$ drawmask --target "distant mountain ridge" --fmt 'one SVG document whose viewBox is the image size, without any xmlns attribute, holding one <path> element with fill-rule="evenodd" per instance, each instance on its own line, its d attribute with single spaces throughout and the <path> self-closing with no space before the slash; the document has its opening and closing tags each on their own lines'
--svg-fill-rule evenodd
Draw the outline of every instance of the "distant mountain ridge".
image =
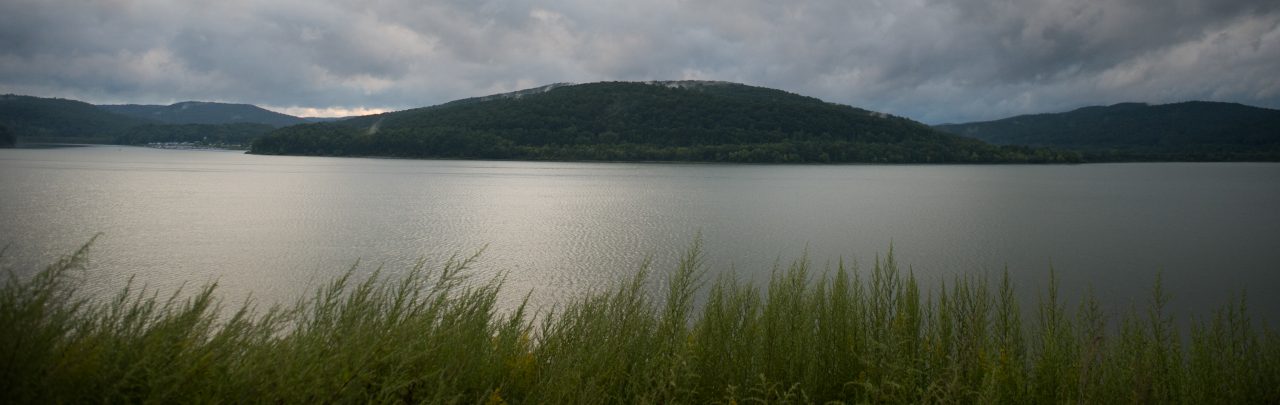
<svg viewBox="0 0 1280 405">
<path fill-rule="evenodd" d="M 1079 108 L 1068 112 L 1024 115 L 991 121 L 927 126 L 907 119 L 776 90 L 728 82 L 679 80 L 638 82 L 560 83 L 486 96 L 466 98 L 433 106 L 367 116 L 335 118 L 300 118 L 245 104 L 185 102 L 168 105 L 94 105 L 74 100 L 0 94 L 0 123 L 16 141 L 105 143 L 198 142 L 245 144 L 272 131 L 272 136 L 254 149 L 256 153 L 512 159 L 725 161 L 744 162 L 974 162 L 1075 161 L 1189 160 L 1208 161 L 1280 161 L 1280 111 L 1231 103 L 1195 101 L 1160 105 L 1129 103 Z M 968 138 L 1006 147 L 1001 148 L 970 142 Z M 296 131 L 286 127 L 302 124 Z"/>
<path fill-rule="evenodd" d="M 992 121 L 938 125 L 938 129 L 1000 145 L 1065 148 L 1083 151 L 1090 160 L 1280 160 L 1280 110 L 1223 102 L 1190 101 L 1170 104 L 1121 103 L 1108 106 L 1083 107 L 1069 112 L 1023 115 Z"/>
<path fill-rule="evenodd" d="M 103 109 L 114 113 L 171 124 L 219 124 L 250 123 L 265 124 L 278 127 L 307 123 L 305 119 L 264 109 L 255 105 L 208 102 L 188 101 L 167 105 L 141 105 L 135 104 L 113 105 L 98 105 Z"/>
<path fill-rule="evenodd" d="M 173 123 L 112 112 L 105 108 L 74 100 L 3 94 L 0 98 L 0 125 L 7 128 L 19 144 L 26 142 L 142 144 L 161 142 L 185 142 L 224 146 L 247 145 L 251 140 L 276 128 L 276 126 L 253 121 L 269 115 L 250 115 L 218 122 L 211 110 L 224 112 L 253 110 L 237 106 L 230 108 L 209 108 L 201 103 L 183 103 L 175 104 L 207 114 L 204 123 Z M 162 114 L 178 122 L 195 119 Z M 149 109 L 132 106 L 127 108 L 137 111 Z"/>
<path fill-rule="evenodd" d="M 334 123 L 292 126 L 275 131 L 252 144 L 251 153 L 271 154 L 544 160 L 786 162 L 988 162 L 1073 161 L 1074 155 L 1042 150 L 994 147 L 979 141 L 947 134 L 911 120 L 772 89 L 725 82 L 699 81 L 652 81 L 556 84 L 507 93 L 463 99 L 434 106 L 353 118 Z"/>
</svg>

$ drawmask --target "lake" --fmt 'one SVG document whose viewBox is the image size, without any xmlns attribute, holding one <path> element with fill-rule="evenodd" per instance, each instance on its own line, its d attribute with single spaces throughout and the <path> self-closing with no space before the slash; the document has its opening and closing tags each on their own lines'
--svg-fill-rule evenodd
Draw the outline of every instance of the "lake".
<svg viewBox="0 0 1280 405">
<path fill-rule="evenodd" d="M 74 250 L 97 234 L 83 288 L 91 294 L 113 293 L 131 277 L 161 292 L 217 281 L 223 296 L 230 301 L 288 302 L 359 263 L 356 272 L 402 273 L 420 260 L 433 264 L 485 248 L 472 274 L 482 280 L 505 275 L 504 306 L 516 305 L 527 293 L 534 307 L 543 308 L 629 277 L 648 258 L 659 275 L 669 270 L 700 233 L 711 273 L 735 271 L 741 279 L 764 283 L 775 264 L 784 266 L 805 254 L 820 269 L 842 259 L 865 270 L 892 245 L 897 259 L 928 287 L 963 273 L 997 277 L 1007 268 L 1028 306 L 1055 268 L 1064 296 L 1078 298 L 1089 288 L 1113 310 L 1146 303 L 1158 273 L 1173 296 L 1172 311 L 1199 317 L 1246 288 L 1253 313 L 1271 318 L 1280 313 L 1280 297 L 1270 291 L 1280 285 L 1280 163 L 1153 163 L 1061 165 L 761 165 L 451 161 L 261 156 L 229 151 L 161 150 L 135 147 L 93 146 L 66 148 L 0 150 L 0 244 L 7 245 L 2 262 L 24 276 Z"/>
</svg>

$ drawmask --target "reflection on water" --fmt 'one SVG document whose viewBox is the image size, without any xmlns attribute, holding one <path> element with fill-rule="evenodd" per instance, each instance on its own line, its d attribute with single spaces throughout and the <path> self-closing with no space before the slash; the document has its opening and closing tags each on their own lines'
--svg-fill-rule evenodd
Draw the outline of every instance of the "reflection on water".
<svg viewBox="0 0 1280 405">
<path fill-rule="evenodd" d="M 1157 272 L 1162 272 L 1176 311 L 1199 311 L 1248 286 L 1252 306 L 1262 315 L 1280 313 L 1280 300 L 1267 293 L 1280 279 L 1280 164 L 1121 164 L 1058 166 L 807 166 L 441 161 L 255 156 L 235 152 L 162 150 L 113 147 L 0 150 L 0 242 L 10 245 L 5 260 L 25 272 L 70 252 L 97 232 L 104 234 L 93 247 L 90 291 L 113 291 L 131 275 L 155 288 L 168 289 L 217 280 L 227 298 L 238 301 L 251 294 L 261 301 L 288 301 L 360 261 L 360 271 L 402 272 L 423 257 L 432 263 L 487 247 L 478 267 L 479 277 L 505 276 L 508 306 L 532 291 L 533 305 L 541 307 L 617 281 L 651 258 L 657 271 L 668 269 L 701 231 L 712 271 L 734 270 L 744 279 L 765 282 L 773 266 L 805 254 L 820 267 L 844 258 L 866 267 L 893 244 L 897 257 L 929 286 L 958 273 L 986 272 L 994 276 L 1007 267 L 1027 298 L 1033 299 L 1052 265 L 1069 297 L 1090 287 L 1114 308 L 1144 303 Z"/>
</svg>

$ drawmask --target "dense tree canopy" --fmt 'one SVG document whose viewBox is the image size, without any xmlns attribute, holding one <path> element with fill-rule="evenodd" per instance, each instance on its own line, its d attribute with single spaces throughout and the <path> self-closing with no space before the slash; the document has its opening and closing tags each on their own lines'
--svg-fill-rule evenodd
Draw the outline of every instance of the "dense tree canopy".
<svg viewBox="0 0 1280 405">
<path fill-rule="evenodd" d="M 4 126 L 0 124 L 0 148 L 10 148 L 16 146 L 16 136 Z"/>
<path fill-rule="evenodd" d="M 87 103 L 73 100 L 12 95 L 2 95 L 0 99 L 0 124 L 7 127 L 18 136 L 29 137 L 101 137 L 131 127 L 150 123 L 150 121 L 114 114 Z"/>
<path fill-rule="evenodd" d="M 115 137 L 115 143 L 128 145 L 140 145 L 154 143 L 192 143 L 223 146 L 247 146 L 255 139 L 271 131 L 274 127 L 266 124 L 246 123 L 234 124 L 149 124 L 129 128 L 118 131 Z"/>
<path fill-rule="evenodd" d="M 1081 150 L 1090 161 L 1125 160 L 1197 160 L 1212 161 L 1235 160 L 1280 160 L 1280 111 L 1229 103 L 1207 102 L 1186 102 L 1151 106 L 1144 104 L 1126 103 L 1103 107 L 1087 107 L 1064 113 L 1027 115 L 994 121 L 937 126 L 941 130 L 1001 145 L 1023 145 Z"/>
<path fill-rule="evenodd" d="M 300 118 L 270 112 L 254 106 L 212 103 L 178 103 L 166 110 L 186 110 L 182 113 L 162 114 L 166 120 L 155 120 L 111 112 L 101 107 L 74 100 L 11 95 L 2 95 L 0 99 L 0 125 L 7 127 L 11 138 L 23 137 L 37 139 L 42 142 L 77 142 L 139 145 L 153 143 L 187 143 L 222 146 L 247 145 L 254 139 L 272 130 L 280 123 L 279 116 L 302 122 Z M 170 123 L 184 120 L 223 122 L 215 124 L 185 123 Z M 151 111 L 146 108 L 160 106 L 115 106 Z M 259 110 L 265 114 L 254 114 Z"/>
<path fill-rule="evenodd" d="M 946 134 L 914 121 L 765 88 L 718 82 L 609 83 L 558 86 L 554 88 L 456 101 L 438 106 L 344 120 L 340 122 L 294 126 L 278 130 L 254 142 L 251 152 L 269 154 L 393 156 L 401 157 L 560 160 L 702 161 L 799 163 L 804 162 L 981 162 L 1074 161 L 1079 158 L 1071 153 L 1011 147 L 995 147 L 976 140 Z"/>
<path fill-rule="evenodd" d="M 167 105 L 99 105 L 98 107 L 114 113 L 169 124 L 229 124 L 248 123 L 265 124 L 277 127 L 306 123 L 304 119 L 267 110 L 253 105 L 189 101 Z"/>
</svg>

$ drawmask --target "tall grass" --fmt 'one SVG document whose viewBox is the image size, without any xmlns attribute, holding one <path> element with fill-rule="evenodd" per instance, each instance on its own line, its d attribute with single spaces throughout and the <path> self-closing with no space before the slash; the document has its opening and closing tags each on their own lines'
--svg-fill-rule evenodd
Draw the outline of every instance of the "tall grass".
<svg viewBox="0 0 1280 405">
<path fill-rule="evenodd" d="M 842 263 L 818 270 L 806 258 L 776 269 L 764 288 L 737 281 L 731 273 L 708 281 L 696 243 L 673 272 L 664 275 L 665 296 L 650 297 L 651 272 L 647 265 L 616 287 L 565 304 L 535 320 L 524 308 L 501 312 L 496 306 L 501 280 L 468 280 L 472 258 L 452 260 L 439 268 L 416 267 L 403 276 L 340 277 L 290 307 L 222 309 L 211 285 L 188 295 L 161 296 L 129 287 L 110 300 L 92 302 L 76 292 L 73 272 L 83 265 L 85 248 L 29 278 L 9 277 L 0 293 L 0 403 L 90 402 L 222 402 L 643 403 L 850 402 L 899 403 L 1280 403 L 1280 338 L 1274 330 L 1251 324 L 1243 297 L 1226 304 L 1213 318 L 1192 323 L 1185 337 L 1164 308 L 1169 298 L 1157 280 L 1146 308 L 1105 315 L 1090 294 L 1068 309 L 1053 278 L 1030 310 L 1020 308 L 1007 273 L 994 282 L 983 276 L 961 276 L 932 291 L 922 291 L 912 274 L 902 274 L 891 252 L 866 270 Z"/>
</svg>

